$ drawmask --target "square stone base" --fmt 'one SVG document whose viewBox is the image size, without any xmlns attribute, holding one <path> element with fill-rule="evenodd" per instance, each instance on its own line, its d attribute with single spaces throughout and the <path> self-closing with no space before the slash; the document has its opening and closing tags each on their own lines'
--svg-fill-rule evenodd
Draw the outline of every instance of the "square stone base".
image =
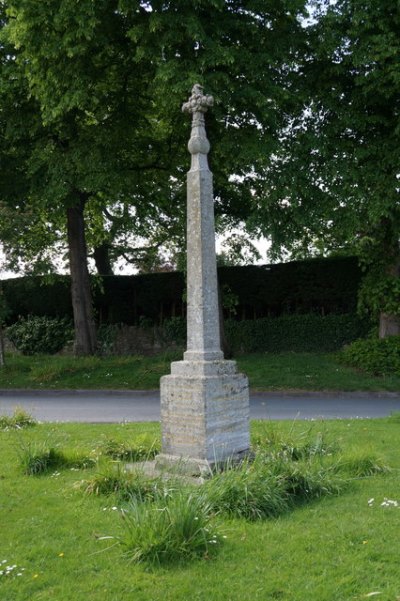
<svg viewBox="0 0 400 601">
<path fill-rule="evenodd" d="M 248 379 L 242 374 L 236 373 L 236 363 L 232 361 L 216 360 L 218 361 L 184 361 L 171 363 L 171 375 L 162 377 L 160 382 L 162 441 L 162 453 L 159 461 L 165 464 L 172 463 L 184 463 L 197 464 L 201 471 L 231 460 L 236 461 L 248 453 L 250 444 L 249 431 L 249 400 Z"/>
</svg>

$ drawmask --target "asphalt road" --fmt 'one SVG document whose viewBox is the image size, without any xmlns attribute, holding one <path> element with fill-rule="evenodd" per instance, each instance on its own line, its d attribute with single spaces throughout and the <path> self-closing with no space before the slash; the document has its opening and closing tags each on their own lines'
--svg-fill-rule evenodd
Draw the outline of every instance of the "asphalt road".
<svg viewBox="0 0 400 601">
<path fill-rule="evenodd" d="M 41 391 L 14 391 L 0 390 L 0 415 L 10 415 L 17 406 L 23 408 L 40 421 L 51 422 L 85 422 L 96 423 L 159 421 L 160 414 L 159 391 L 153 391 Z M 250 418 L 255 419 L 268 419 L 272 420 L 358 418 L 384 417 L 396 412 L 400 412 L 400 393 L 338 393 L 316 392 L 303 393 L 253 392 L 250 396 Z"/>
</svg>

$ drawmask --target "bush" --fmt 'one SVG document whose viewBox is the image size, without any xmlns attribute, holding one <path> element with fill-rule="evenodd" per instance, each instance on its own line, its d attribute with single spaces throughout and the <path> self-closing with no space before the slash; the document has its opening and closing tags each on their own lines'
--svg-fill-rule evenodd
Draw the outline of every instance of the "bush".
<svg viewBox="0 0 400 601">
<path fill-rule="evenodd" d="M 7 328 L 6 333 L 7 336 L 19 351 L 25 355 L 44 354 L 54 354 L 61 350 L 65 345 L 73 336 L 73 330 L 71 321 L 67 318 L 55 318 L 36 316 L 30 316 L 26 318 L 20 318 L 18 322 Z"/>
<path fill-rule="evenodd" d="M 162 329 L 162 334 L 168 343 L 174 343 L 179 345 L 183 345 L 186 341 L 186 319 L 182 317 L 171 317 L 163 322 Z"/>
<path fill-rule="evenodd" d="M 382 339 L 374 339 L 358 340 L 354 342 L 347 347 L 340 353 L 339 358 L 345 364 L 365 371 L 377 375 L 400 375 L 400 336 L 392 336 Z"/>
</svg>

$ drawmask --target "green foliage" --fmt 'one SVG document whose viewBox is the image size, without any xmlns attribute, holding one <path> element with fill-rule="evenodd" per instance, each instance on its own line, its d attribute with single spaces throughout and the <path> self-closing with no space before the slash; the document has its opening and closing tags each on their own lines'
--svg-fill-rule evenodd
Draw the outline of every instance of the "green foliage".
<svg viewBox="0 0 400 601">
<path fill-rule="evenodd" d="M 235 312 L 238 319 L 249 319 L 297 313 L 317 313 L 321 315 L 335 313 L 350 313 L 356 311 L 358 289 L 361 278 L 361 272 L 356 257 L 334 257 L 330 258 L 320 258 L 267 265 L 235 267 L 220 267 L 217 273 L 222 290 L 222 299 L 224 304 L 224 287 L 228 287 L 229 292 L 236 297 Z"/>
<path fill-rule="evenodd" d="M 233 292 L 228 284 L 224 284 L 220 286 L 219 294 L 221 294 L 221 298 L 223 310 L 224 313 L 230 317 L 236 316 L 237 312 L 237 307 L 239 303 L 239 299 L 238 295 Z"/>
<path fill-rule="evenodd" d="M 124 533 L 119 539 L 125 554 L 132 561 L 138 563 L 145 561 L 156 565 L 174 562 L 182 562 L 198 557 L 209 558 L 222 543 L 222 538 L 211 520 L 211 508 L 206 496 L 199 491 L 191 493 L 181 490 L 170 497 L 151 504 L 132 501 L 126 510 L 122 514 L 124 525 Z"/>
<path fill-rule="evenodd" d="M 264 193 L 255 198 L 254 225 L 270 236 L 276 253 L 300 257 L 323 252 L 350 252 L 359 254 L 367 272 L 362 302 L 376 312 L 398 312 L 399 234 L 400 224 L 398 170 L 398 151 L 400 140 L 398 121 L 398 100 L 400 89 L 400 75 L 398 58 L 400 50 L 399 36 L 400 18 L 397 0 L 341 0 L 334 2 L 310 0 L 312 19 L 306 28 L 307 48 L 299 55 L 291 73 L 293 88 L 296 92 L 291 111 L 286 114 L 286 127 L 282 129 L 281 145 L 266 170 Z"/>
<path fill-rule="evenodd" d="M 26 318 L 22 317 L 14 324 L 7 328 L 7 335 L 11 341 L 19 351 L 26 355 L 43 354 L 54 354 L 61 350 L 65 345 L 69 341 L 73 338 L 73 331 L 71 323 L 68 318 L 54 318 L 35 316 L 31 315 Z"/>
<path fill-rule="evenodd" d="M 171 317 L 163 322 L 162 329 L 163 337 L 170 343 L 180 344 L 183 345 L 186 341 L 186 321 L 184 318 L 176 317 Z"/>
<path fill-rule="evenodd" d="M 98 353 L 102 356 L 106 356 L 112 353 L 113 347 L 118 331 L 118 326 L 115 324 L 101 324 L 97 330 L 97 341 Z"/>
<path fill-rule="evenodd" d="M 78 9 L 74 0 L 36 5 L 30 0 L 10 0 L 2 4 L 2 40 L 5 46 L 2 56 L 2 108 L 5 154 L 14 169 L 23 173 L 23 190 L 19 190 L 16 177 L 8 182 L 14 197 L 24 201 L 22 210 L 14 212 L 41 217 L 39 227 L 27 242 L 31 257 L 36 255 L 31 248 L 51 245 L 55 240 L 47 235 L 50 230 L 57 241 L 65 238 L 65 208 L 79 205 L 79 195 L 86 194 L 87 233 L 90 247 L 114 246 L 114 258 L 128 251 L 130 234 L 150 239 L 149 253 L 161 243 L 183 238 L 184 188 L 183 168 L 188 162 L 186 147 L 189 124 L 180 114 L 179 108 L 195 82 L 203 83 L 208 93 L 214 93 L 216 102 L 209 120 L 210 139 L 216 141 L 213 164 L 218 212 L 225 216 L 225 223 L 240 220 L 247 214 L 253 191 L 251 171 L 278 142 L 274 135 L 282 115 L 277 108 L 290 104 L 287 80 L 283 75 L 293 58 L 298 37 L 303 32 L 297 17 L 304 11 L 304 0 L 284 0 L 277 6 L 273 0 L 252 2 L 251 11 L 243 0 L 232 5 L 216 0 L 189 3 L 182 0 L 169 5 L 159 1 L 138 4 L 124 1 L 118 3 L 81 0 Z M 13 246 L 21 245 L 19 232 L 14 232 Z M 11 231 L 12 212 L 7 222 Z M 21 109 L 25 118 L 21 127 Z"/>
<path fill-rule="evenodd" d="M 391 374 L 400 375 L 400 336 L 391 336 L 383 339 L 375 339 L 371 338 L 364 340 L 357 340 L 342 350 L 338 358 L 344 363 L 352 366 L 364 371 L 379 375 L 389 375 Z"/>
<path fill-rule="evenodd" d="M 370 252 L 363 257 L 366 268 L 366 275 L 363 280 L 360 288 L 359 305 L 361 311 L 367 311 L 375 315 L 385 313 L 391 315 L 400 315 L 400 279 L 397 274 L 397 270 L 391 265 L 391 269 L 388 269 L 387 262 L 387 256 L 381 256 L 381 248 L 377 248 L 378 252 Z"/>
<path fill-rule="evenodd" d="M 36 425 L 37 422 L 31 415 L 21 408 L 17 407 L 11 416 L 5 415 L 0 415 L 0 430 L 18 429 L 28 428 Z"/>
<path fill-rule="evenodd" d="M 346 315 L 331 315 L 323 316 L 311 314 L 307 315 L 289 315 L 273 318 L 266 318 L 254 320 L 237 321 L 229 320 L 225 322 L 225 334 L 234 353 L 271 352 L 275 353 L 284 351 L 305 352 L 327 352 L 337 350 L 357 338 L 367 335 L 371 328 L 371 322 L 354 314 Z"/>
<path fill-rule="evenodd" d="M 0 284 L 0 327 L 1 327 L 9 316 L 11 312 L 4 294 L 2 286 Z"/>
</svg>

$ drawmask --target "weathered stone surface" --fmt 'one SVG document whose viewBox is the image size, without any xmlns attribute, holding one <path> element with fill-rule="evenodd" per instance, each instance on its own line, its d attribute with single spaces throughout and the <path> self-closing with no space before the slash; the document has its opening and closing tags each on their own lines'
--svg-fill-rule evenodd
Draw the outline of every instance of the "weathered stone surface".
<svg viewBox="0 0 400 601">
<path fill-rule="evenodd" d="M 248 381 L 244 375 L 236 372 L 235 361 L 225 361 L 221 350 L 219 322 L 212 175 L 208 167 L 207 154 L 210 148 L 204 125 L 204 114 L 213 103 L 212 97 L 203 95 L 201 86 L 195 84 L 190 100 L 183 105 L 183 110 L 192 115 L 192 130 L 188 148 L 192 156 L 191 168 L 187 176 L 187 348 L 183 361 L 171 363 L 171 375 L 161 377 L 160 389 L 161 395 L 162 451 L 157 462 L 166 465 L 176 463 L 186 464 L 191 471 L 195 465 L 200 472 L 216 463 L 240 458 L 249 451 L 249 404 Z"/>
<path fill-rule="evenodd" d="M 238 454 L 242 454 L 249 449 L 249 438 L 248 421 L 249 417 L 248 384 L 246 376 L 236 373 L 232 374 L 232 362 L 227 362 L 228 366 L 227 372 L 224 376 L 222 367 L 225 362 L 220 362 L 219 375 L 195 376 L 176 375 L 164 376 L 161 380 L 161 401 L 162 447 L 163 453 L 178 456 L 186 456 L 207 461 L 211 464 L 224 461 Z"/>
</svg>

